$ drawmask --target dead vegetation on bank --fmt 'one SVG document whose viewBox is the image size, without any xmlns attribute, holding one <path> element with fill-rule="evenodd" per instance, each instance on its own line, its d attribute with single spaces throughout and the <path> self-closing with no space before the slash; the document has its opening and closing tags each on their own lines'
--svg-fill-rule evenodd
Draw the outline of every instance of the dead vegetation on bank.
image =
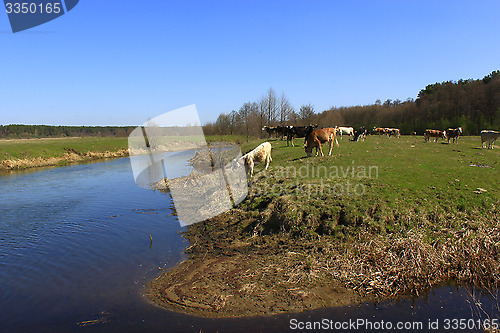
<svg viewBox="0 0 500 333">
<path fill-rule="evenodd" d="M 496 290 L 500 281 L 500 217 L 498 200 L 486 214 L 455 211 L 428 211 L 411 207 L 402 207 L 388 212 L 376 202 L 362 214 L 351 214 L 346 198 L 321 196 L 306 201 L 291 195 L 264 197 L 257 195 L 258 181 L 250 190 L 249 197 L 241 206 L 217 217 L 188 227 L 185 236 L 192 244 L 188 251 L 190 258 L 150 284 L 148 294 L 153 301 L 162 306 L 179 311 L 204 316 L 242 316 L 302 311 L 308 309 L 411 295 L 417 296 L 431 288 L 450 282 Z"/>
<path fill-rule="evenodd" d="M 90 151 L 83 153 L 78 152 L 71 148 L 64 148 L 65 152 L 61 157 L 49 157 L 45 158 L 41 157 L 17 159 L 9 159 L 0 161 L 0 170 L 20 170 L 38 167 L 54 166 L 65 165 L 69 164 L 102 159 L 122 157 L 129 156 L 129 152 L 128 149 L 122 149 L 115 151 L 96 152 Z"/>
</svg>

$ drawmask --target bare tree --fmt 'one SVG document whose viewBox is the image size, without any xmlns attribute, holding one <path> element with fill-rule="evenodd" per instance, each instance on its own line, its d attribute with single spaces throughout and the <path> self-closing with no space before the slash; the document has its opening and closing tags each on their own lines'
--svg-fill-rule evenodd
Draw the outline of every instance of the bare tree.
<svg viewBox="0 0 500 333">
<path fill-rule="evenodd" d="M 252 108 L 252 103 L 248 102 L 244 104 L 243 105 L 239 111 L 239 116 L 242 122 L 242 126 L 245 132 L 247 141 L 248 141 L 250 125 L 250 120 Z"/>
<path fill-rule="evenodd" d="M 261 103 L 261 109 L 264 113 L 267 119 L 266 118 L 268 127 L 269 126 L 275 123 L 277 118 L 276 116 L 278 108 L 278 105 L 276 95 L 273 89 L 271 88 L 270 88 L 266 95 L 262 98 Z"/>
<path fill-rule="evenodd" d="M 293 110 L 287 98 L 284 93 L 280 96 L 280 100 L 278 110 L 278 114 L 279 122 L 281 126 L 284 126 L 286 121 L 288 120 L 290 114 Z"/>
<path fill-rule="evenodd" d="M 294 125 L 298 125 L 299 123 L 300 118 L 297 112 L 292 108 L 289 114 L 288 115 L 287 119 L 289 124 Z"/>
<path fill-rule="evenodd" d="M 235 110 L 231 110 L 233 111 L 229 114 L 230 122 L 230 134 L 232 135 L 234 131 L 238 124 L 238 115 Z"/>
<path fill-rule="evenodd" d="M 299 110 L 299 116 L 303 125 L 307 125 L 312 123 L 315 114 L 314 111 L 314 107 L 310 104 L 306 105 L 302 105 Z"/>
</svg>

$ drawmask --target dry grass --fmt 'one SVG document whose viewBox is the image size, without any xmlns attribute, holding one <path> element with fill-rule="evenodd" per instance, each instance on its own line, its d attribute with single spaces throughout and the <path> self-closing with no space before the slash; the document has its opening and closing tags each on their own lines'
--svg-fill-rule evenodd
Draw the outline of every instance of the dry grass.
<svg viewBox="0 0 500 333">
<path fill-rule="evenodd" d="M 0 169 L 11 170 L 19 170 L 39 167 L 63 165 L 93 160 L 128 156 L 128 150 L 122 149 L 117 151 L 93 152 L 79 153 L 71 149 L 67 149 L 63 156 L 57 157 L 50 157 L 44 158 L 40 157 L 16 159 L 9 159 L 0 161 Z"/>
</svg>

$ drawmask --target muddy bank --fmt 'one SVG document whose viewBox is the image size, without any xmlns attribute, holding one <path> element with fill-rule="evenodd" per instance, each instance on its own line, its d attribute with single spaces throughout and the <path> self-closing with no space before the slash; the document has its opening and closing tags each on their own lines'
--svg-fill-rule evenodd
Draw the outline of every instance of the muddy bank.
<svg viewBox="0 0 500 333">
<path fill-rule="evenodd" d="M 91 152 L 82 153 L 70 148 L 65 148 L 65 152 L 63 156 L 57 157 L 52 157 L 44 158 L 40 157 L 20 159 L 11 159 L 0 161 L 0 171 L 19 170 L 38 167 L 57 166 L 102 159 L 122 157 L 129 156 L 129 152 L 128 149 L 122 149 L 117 151 Z"/>
<path fill-rule="evenodd" d="M 230 317 L 264 315 L 286 312 L 300 312 L 304 310 L 330 306 L 339 306 L 362 302 L 371 299 L 345 287 L 340 282 L 309 274 L 305 275 L 294 271 L 303 269 L 304 263 L 300 260 L 303 254 L 290 251 L 282 254 L 268 254 L 264 253 L 204 256 L 195 260 L 187 260 L 150 284 L 148 294 L 154 302 L 169 309 L 204 317 Z M 288 264 L 283 267 L 283 260 Z"/>
<path fill-rule="evenodd" d="M 271 171 L 268 175 L 255 178 L 248 197 L 239 207 L 214 218 L 189 226 L 183 236 L 193 244 L 187 249 L 189 259 L 168 271 L 149 284 L 147 294 L 153 302 L 168 309 L 206 317 L 230 317 L 273 314 L 401 297 L 407 295 L 418 295 L 432 288 L 451 281 L 495 290 L 500 282 L 500 216 L 497 204 L 485 218 L 471 213 L 436 213 L 410 207 L 400 207 L 392 211 L 384 211 L 377 202 L 363 213 L 353 213 L 357 204 L 352 197 L 334 197 L 323 195 L 305 200 L 294 195 L 275 196 L 258 190 L 260 184 L 265 180 L 292 186 Z M 374 221 L 384 216 L 384 228 L 375 227 Z"/>
</svg>

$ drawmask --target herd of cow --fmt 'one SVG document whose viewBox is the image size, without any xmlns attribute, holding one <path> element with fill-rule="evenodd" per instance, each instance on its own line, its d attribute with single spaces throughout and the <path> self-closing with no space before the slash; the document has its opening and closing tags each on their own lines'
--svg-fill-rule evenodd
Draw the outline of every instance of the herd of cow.
<svg viewBox="0 0 500 333">
<path fill-rule="evenodd" d="M 271 127 L 265 126 L 262 130 L 267 132 L 269 136 L 274 135 L 282 138 L 286 137 L 287 141 L 287 147 L 291 143 L 294 147 L 293 138 L 305 138 L 304 145 L 307 156 L 310 157 L 314 148 L 316 148 L 316 156 L 319 152 L 323 157 L 322 144 L 328 142 L 330 145 L 329 155 L 331 155 L 334 141 L 339 147 L 337 136 L 341 138 L 344 134 L 350 136 L 352 141 L 364 140 L 368 132 L 364 126 L 355 130 L 351 127 L 340 127 L 316 129 L 318 125 L 310 125 L 306 126 L 281 126 Z M 253 177 L 254 165 L 264 163 L 266 171 L 272 159 L 271 154 L 272 145 L 268 142 L 264 142 L 254 149 L 241 157 L 243 163 L 248 174 Z M 398 134 L 399 137 L 399 129 Z"/>
<path fill-rule="evenodd" d="M 291 142 L 294 147 L 293 138 L 305 138 L 304 144 L 305 152 L 309 158 L 316 147 L 316 156 L 320 153 L 323 157 L 322 144 L 329 143 L 330 149 L 328 155 L 331 155 L 334 143 L 339 146 L 337 138 L 338 136 L 341 140 L 344 135 L 351 137 L 351 141 L 355 141 L 364 140 L 369 133 L 367 129 L 363 126 L 356 130 L 352 127 L 341 127 L 337 126 L 329 128 L 316 129 L 318 125 L 310 125 L 306 126 L 281 126 L 271 127 L 265 126 L 261 129 L 267 132 L 269 136 L 275 135 L 282 138 L 286 137 L 288 147 Z M 254 165 L 265 162 L 266 171 L 269 165 L 272 160 L 271 155 L 271 145 L 268 141 L 260 145 L 253 150 L 242 157 L 247 173 L 253 174 Z M 463 131 L 461 127 L 453 129 L 439 130 L 427 129 L 424 134 L 425 142 L 429 142 L 432 138 L 436 143 L 440 137 L 449 142 L 457 143 L 459 138 Z M 500 136 L 500 132 L 491 130 L 484 130 L 480 132 L 483 148 L 485 148 L 485 142 L 488 149 L 493 149 L 493 144 Z M 385 135 L 389 138 L 394 137 L 400 138 L 400 130 L 396 128 L 387 128 L 375 127 L 372 134 Z"/>
<path fill-rule="evenodd" d="M 310 125 L 308 126 L 279 126 L 271 127 L 265 126 L 261 129 L 267 132 L 269 136 L 286 137 L 287 141 L 287 146 L 291 143 L 294 147 L 293 138 L 305 138 L 304 144 L 306 144 L 307 138 L 318 126 L 316 125 Z M 435 143 L 441 138 L 448 142 L 457 143 L 459 138 L 463 131 L 461 127 L 457 128 L 449 128 L 446 130 L 442 130 L 426 129 L 424 135 L 424 139 L 427 143 L 432 139 Z M 364 126 L 359 128 L 355 131 L 353 127 L 342 127 L 336 126 L 335 136 L 341 139 L 345 135 L 350 136 L 352 141 L 364 140 L 369 132 Z M 484 149 L 486 143 L 487 148 L 492 149 L 493 143 L 499 136 L 498 131 L 488 130 L 483 130 L 481 133 L 481 137 Z M 385 135 L 388 137 L 400 137 L 400 130 L 397 128 L 391 128 L 373 127 L 373 134 L 381 135 Z"/>
<path fill-rule="evenodd" d="M 450 143 L 450 139 L 453 143 L 457 143 L 459 138 L 463 131 L 461 127 L 459 127 L 454 129 L 450 128 L 446 130 L 437 130 L 427 129 L 424 134 L 425 141 L 429 142 L 432 138 L 434 142 L 437 142 L 440 137 Z M 483 148 L 493 149 L 493 144 L 500 136 L 500 132 L 491 130 L 482 130 L 480 134 Z"/>
<path fill-rule="evenodd" d="M 319 126 L 311 124 L 307 126 L 278 126 L 272 127 L 264 126 L 262 130 L 267 132 L 269 136 L 275 135 L 277 137 L 287 138 L 287 147 L 290 143 L 294 147 L 293 138 L 305 138 L 304 146 L 306 143 L 307 137 Z M 360 139 L 364 140 L 364 139 L 368 133 L 364 126 L 359 128 L 355 131 L 353 127 L 340 127 L 336 126 L 335 135 L 341 138 L 345 135 L 351 136 L 352 141 L 359 141 Z"/>
<path fill-rule="evenodd" d="M 425 142 L 429 142 L 432 137 L 434 142 L 437 142 L 439 138 L 441 138 L 448 141 L 448 143 L 449 143 L 451 139 L 453 143 L 457 143 L 459 137 L 462 133 L 462 129 L 463 128 L 459 127 L 455 129 L 450 128 L 447 130 L 442 130 L 426 129 L 424 136 Z"/>
</svg>

